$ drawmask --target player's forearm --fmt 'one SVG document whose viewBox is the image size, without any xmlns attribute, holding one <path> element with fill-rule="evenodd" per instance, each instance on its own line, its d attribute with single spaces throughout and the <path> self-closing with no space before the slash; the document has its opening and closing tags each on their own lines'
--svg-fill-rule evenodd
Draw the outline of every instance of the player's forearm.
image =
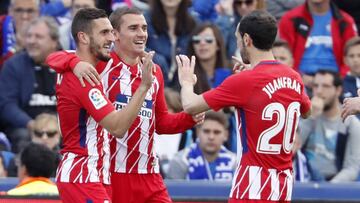
<svg viewBox="0 0 360 203">
<path fill-rule="evenodd" d="M 183 84 L 182 88 L 181 89 L 181 98 L 182 104 L 184 111 L 190 114 L 194 115 L 199 113 L 202 112 L 201 109 L 198 108 L 197 103 L 198 103 L 197 100 L 199 100 L 200 95 L 196 95 L 194 92 L 194 88 L 193 85 L 189 84 Z"/>
<path fill-rule="evenodd" d="M 113 136 L 118 137 L 123 137 L 125 133 L 130 127 L 138 115 L 139 112 L 142 106 L 145 99 L 146 94 L 149 88 L 145 86 L 141 85 L 139 87 L 131 99 L 128 105 L 123 109 L 118 112 L 117 111 L 117 116 L 116 129 L 112 132 Z"/>
</svg>

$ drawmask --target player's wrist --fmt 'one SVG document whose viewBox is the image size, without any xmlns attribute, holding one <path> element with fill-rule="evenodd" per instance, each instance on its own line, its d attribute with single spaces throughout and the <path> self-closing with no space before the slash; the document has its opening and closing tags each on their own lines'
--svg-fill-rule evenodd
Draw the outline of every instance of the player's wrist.
<svg viewBox="0 0 360 203">
<path fill-rule="evenodd" d="M 193 82 L 187 81 L 182 81 L 180 85 L 182 86 L 180 87 L 193 87 L 195 84 Z"/>
</svg>

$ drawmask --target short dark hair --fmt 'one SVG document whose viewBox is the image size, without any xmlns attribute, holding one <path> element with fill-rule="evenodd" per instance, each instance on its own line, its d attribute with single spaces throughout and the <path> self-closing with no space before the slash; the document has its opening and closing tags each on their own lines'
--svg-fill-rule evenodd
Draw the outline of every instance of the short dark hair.
<svg viewBox="0 0 360 203">
<path fill-rule="evenodd" d="M 92 21 L 101 18 L 106 18 L 108 17 L 105 11 L 101 9 L 93 8 L 83 8 L 78 11 L 75 15 L 72 22 L 71 29 L 71 33 L 77 45 L 79 41 L 79 40 L 77 36 L 77 33 L 82 32 L 86 32 L 84 33 L 90 34 L 92 29 Z"/>
<path fill-rule="evenodd" d="M 205 113 L 205 117 L 204 121 L 208 120 L 212 120 L 217 122 L 224 126 L 225 129 L 227 129 L 229 124 L 228 121 L 228 119 L 225 113 L 221 111 L 216 112 L 214 111 L 208 111 Z"/>
<path fill-rule="evenodd" d="M 45 146 L 45 145 L 34 143 L 29 143 L 23 150 L 21 153 L 20 157 L 21 165 L 25 166 L 27 173 L 30 177 L 42 177 L 49 178 L 56 168 L 56 154 Z"/>
<path fill-rule="evenodd" d="M 357 45 L 360 45 L 360 37 L 358 36 L 356 36 L 352 38 L 347 41 L 344 48 L 344 56 L 346 56 L 350 48 Z"/>
<path fill-rule="evenodd" d="M 121 17 L 127 14 L 143 15 L 143 12 L 139 9 L 135 7 L 132 7 L 130 8 L 126 6 L 125 6 L 117 9 L 111 13 L 109 19 L 114 29 L 119 30 L 120 27 L 123 21 Z"/>
<path fill-rule="evenodd" d="M 328 74 L 332 75 L 333 79 L 333 85 L 336 87 L 342 86 L 342 82 L 343 84 L 341 77 L 339 73 L 334 71 L 323 69 L 318 70 L 315 74 L 315 75 L 317 74 L 324 75 Z"/>
<path fill-rule="evenodd" d="M 246 32 L 250 36 L 253 41 L 254 46 L 258 49 L 262 50 L 267 51 L 271 49 L 275 40 L 277 33 L 277 27 L 276 20 L 271 14 L 266 11 L 256 10 L 245 16 L 243 16 L 239 24 L 239 32 L 242 38 Z"/>
</svg>

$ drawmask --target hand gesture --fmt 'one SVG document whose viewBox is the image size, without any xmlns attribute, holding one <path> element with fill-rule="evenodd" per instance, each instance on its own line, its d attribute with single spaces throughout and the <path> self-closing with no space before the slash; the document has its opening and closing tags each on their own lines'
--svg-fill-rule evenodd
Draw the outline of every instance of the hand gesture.
<svg viewBox="0 0 360 203">
<path fill-rule="evenodd" d="M 144 57 L 141 69 L 142 71 L 142 75 L 141 84 L 139 84 L 143 86 L 147 89 L 149 89 L 151 86 L 154 78 L 153 74 L 154 64 L 152 60 L 154 55 L 154 52 L 152 51 L 148 53 L 145 53 L 145 57 Z"/>
<path fill-rule="evenodd" d="M 177 55 L 176 58 L 177 63 L 178 67 L 178 72 L 179 82 L 182 87 L 185 83 L 192 85 L 193 86 L 194 86 L 197 80 L 195 73 L 194 75 L 195 60 L 195 56 L 192 56 L 191 58 L 191 62 L 190 60 L 187 56 L 183 55 Z"/>
<path fill-rule="evenodd" d="M 350 115 L 352 115 L 360 113 L 360 89 L 358 89 L 357 94 L 358 92 L 358 97 L 348 98 L 345 99 L 343 103 L 343 109 L 342 107 L 341 118 L 342 116 L 343 121 Z"/>
<path fill-rule="evenodd" d="M 91 86 L 99 85 L 101 80 L 101 79 L 95 67 L 91 64 L 87 62 L 81 61 L 75 66 L 73 72 L 80 81 L 82 87 L 85 87 L 84 79 L 88 82 L 89 82 Z"/>
<path fill-rule="evenodd" d="M 252 67 L 251 66 L 250 64 L 245 64 L 242 60 L 241 58 L 234 56 L 232 56 L 232 60 L 233 59 L 235 63 L 233 68 L 233 72 L 236 73 L 242 72 L 244 70 L 248 70 Z"/>
</svg>

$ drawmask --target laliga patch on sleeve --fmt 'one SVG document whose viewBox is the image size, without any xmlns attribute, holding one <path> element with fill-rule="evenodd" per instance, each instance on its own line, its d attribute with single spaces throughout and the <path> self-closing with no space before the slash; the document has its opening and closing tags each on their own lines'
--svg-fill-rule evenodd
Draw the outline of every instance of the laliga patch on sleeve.
<svg viewBox="0 0 360 203">
<path fill-rule="evenodd" d="M 107 101 L 101 93 L 102 92 L 98 89 L 94 88 L 89 91 L 89 98 L 91 102 L 95 108 L 97 110 L 101 108 L 107 104 Z"/>
</svg>

